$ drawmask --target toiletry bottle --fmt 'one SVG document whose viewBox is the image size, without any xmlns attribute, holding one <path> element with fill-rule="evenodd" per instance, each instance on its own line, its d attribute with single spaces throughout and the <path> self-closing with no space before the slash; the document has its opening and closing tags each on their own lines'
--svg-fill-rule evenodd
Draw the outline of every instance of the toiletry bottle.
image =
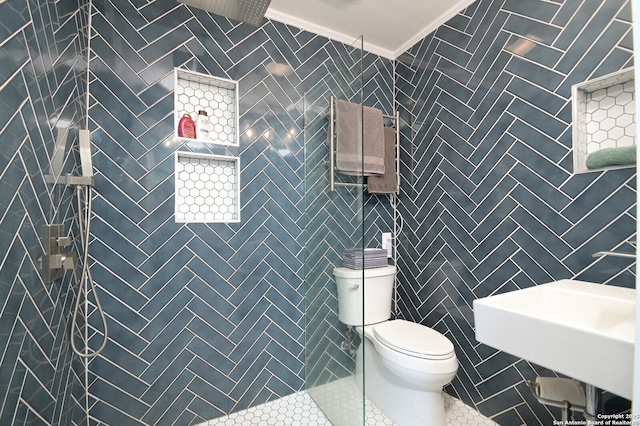
<svg viewBox="0 0 640 426">
<path fill-rule="evenodd" d="M 184 114 L 184 116 L 180 119 L 178 127 L 178 136 L 181 137 L 194 139 L 196 136 L 196 129 L 195 124 L 190 115 L 191 114 Z"/>
<path fill-rule="evenodd" d="M 196 120 L 196 133 L 197 139 L 202 140 L 210 140 L 210 135 L 211 125 L 209 121 L 208 115 L 206 111 L 201 110 L 198 112 L 198 116 Z"/>
</svg>

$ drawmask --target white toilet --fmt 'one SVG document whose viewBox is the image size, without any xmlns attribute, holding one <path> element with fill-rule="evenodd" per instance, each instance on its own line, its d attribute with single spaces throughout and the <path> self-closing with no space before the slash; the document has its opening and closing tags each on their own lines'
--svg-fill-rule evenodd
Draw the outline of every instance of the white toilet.
<svg viewBox="0 0 640 426">
<path fill-rule="evenodd" d="M 396 270 L 395 265 L 387 267 L 358 270 L 340 267 L 334 269 L 338 293 L 339 318 L 342 323 L 352 326 L 364 337 L 358 349 L 356 361 L 356 374 L 360 380 L 364 373 L 365 395 L 392 420 L 400 426 L 446 426 L 442 388 L 453 380 L 458 368 L 458 364 L 453 345 L 445 336 L 429 327 L 403 320 L 389 320 L 391 313 L 391 302 Z"/>
</svg>

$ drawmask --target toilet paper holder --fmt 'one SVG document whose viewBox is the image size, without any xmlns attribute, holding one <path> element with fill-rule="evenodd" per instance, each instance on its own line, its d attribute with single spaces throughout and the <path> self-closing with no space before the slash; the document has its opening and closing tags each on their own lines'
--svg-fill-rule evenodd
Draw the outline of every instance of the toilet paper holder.
<svg viewBox="0 0 640 426">
<path fill-rule="evenodd" d="M 583 386 L 577 380 L 554 377 L 537 377 L 535 381 L 527 380 L 525 381 L 536 399 L 542 404 L 561 408 L 562 416 L 562 422 L 566 424 L 567 421 L 572 420 L 572 411 L 585 412 L 587 399 Z"/>
</svg>

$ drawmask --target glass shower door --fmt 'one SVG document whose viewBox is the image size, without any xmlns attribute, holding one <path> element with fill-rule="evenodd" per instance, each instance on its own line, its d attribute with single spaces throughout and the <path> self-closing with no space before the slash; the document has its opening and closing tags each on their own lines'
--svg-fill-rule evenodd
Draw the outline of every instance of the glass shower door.
<svg viewBox="0 0 640 426">
<path fill-rule="evenodd" d="M 359 350 L 360 336 L 339 321 L 337 291 L 332 269 L 342 266 L 342 254 L 345 249 L 364 248 L 364 180 L 362 176 L 347 177 L 335 172 L 336 180 L 349 185 L 337 184 L 332 192 L 330 166 L 332 153 L 329 147 L 329 139 L 332 128 L 330 115 L 332 99 L 339 99 L 362 105 L 363 101 L 363 41 L 361 37 L 349 47 L 333 41 L 336 54 L 327 63 L 329 68 L 326 76 L 304 95 L 305 138 L 305 260 L 304 264 L 305 284 L 305 388 L 334 426 L 351 426 L 364 423 L 365 403 L 363 393 L 363 375 L 356 375 L 356 357 L 363 357 L 363 350 Z M 357 363 L 362 366 L 363 358 Z"/>
</svg>

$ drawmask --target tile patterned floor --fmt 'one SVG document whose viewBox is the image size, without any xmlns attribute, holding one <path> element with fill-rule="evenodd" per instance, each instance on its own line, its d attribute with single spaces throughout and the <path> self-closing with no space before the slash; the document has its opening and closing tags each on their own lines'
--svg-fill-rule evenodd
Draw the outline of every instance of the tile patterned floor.
<svg viewBox="0 0 640 426">
<path fill-rule="evenodd" d="M 233 426 L 278 425 L 337 426 L 331 423 L 306 390 L 273 401 L 200 424 L 199 426 Z M 455 398 L 445 394 L 445 408 L 448 426 L 498 426 L 495 422 L 485 417 L 459 400 Z M 367 399 L 366 404 L 366 426 L 396 426 L 392 421 L 385 417 L 383 413 Z M 315 397 L 321 398 L 325 395 L 340 395 L 340 391 L 350 386 L 346 381 L 337 381 L 324 387 L 311 390 Z M 340 405 L 330 405 L 334 411 L 328 415 L 337 423 L 344 423 L 340 419 L 348 415 L 344 409 L 341 413 Z M 353 424 L 353 419 L 347 421 L 343 424 Z"/>
</svg>

